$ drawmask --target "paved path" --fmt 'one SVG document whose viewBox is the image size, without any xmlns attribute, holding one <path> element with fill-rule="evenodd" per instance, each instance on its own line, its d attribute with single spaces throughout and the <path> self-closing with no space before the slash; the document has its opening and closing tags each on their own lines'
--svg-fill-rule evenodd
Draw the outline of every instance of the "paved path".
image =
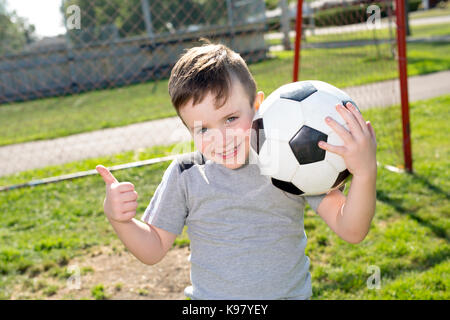
<svg viewBox="0 0 450 320">
<path fill-rule="evenodd" d="M 121 152 L 150 147 L 156 145 L 165 145 L 190 140 L 190 135 L 178 117 L 172 117 L 164 119 L 139 123 L 126 126 L 89 132 L 56 139 L 17 144 L 0 147 L 0 176 L 31 169 L 54 165 L 96 157 L 114 154 Z M 387 106 L 400 103 L 398 80 L 390 80 L 361 86 L 344 88 L 347 93 L 352 96 L 359 107 L 363 109 Z M 441 95 L 450 93 L 450 70 L 427 75 L 411 77 L 409 79 L 409 93 L 410 101 L 430 98 Z M 190 150 L 176 150 L 180 153 L 187 152 Z"/>
</svg>

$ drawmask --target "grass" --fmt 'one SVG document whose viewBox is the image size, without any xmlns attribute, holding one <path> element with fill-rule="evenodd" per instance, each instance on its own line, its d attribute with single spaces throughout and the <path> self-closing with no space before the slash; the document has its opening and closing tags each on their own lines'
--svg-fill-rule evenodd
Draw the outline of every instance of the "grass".
<svg viewBox="0 0 450 320">
<path fill-rule="evenodd" d="M 447 6 L 446 8 L 441 8 L 437 7 L 424 11 L 424 10 L 412 12 L 408 15 L 411 19 L 424 18 L 435 17 L 446 16 L 450 15 L 450 7 Z"/>
<path fill-rule="evenodd" d="M 415 175 L 393 173 L 382 168 L 378 170 L 377 191 L 377 211 L 369 234 L 361 244 L 355 245 L 349 244 L 338 238 L 315 213 L 308 209 L 305 214 L 305 230 L 308 236 L 307 254 L 310 258 L 314 299 L 450 299 L 450 250 L 449 239 L 450 221 L 449 217 L 450 207 L 450 146 L 447 134 L 449 115 L 450 95 L 413 103 L 411 107 L 411 121 Z M 0 194 L 0 298 L 7 299 L 19 290 L 24 298 L 44 298 L 54 294 L 58 287 L 55 282 L 63 286 L 70 275 L 66 269 L 69 262 L 75 256 L 86 255 L 97 246 L 116 245 L 118 240 L 103 214 L 104 183 L 97 175 L 65 182 L 13 190 Z M 19 174 L 2 178 L 1 184 L 9 184 L 32 176 L 36 178 L 77 170 L 91 169 L 98 163 L 111 165 L 170 154 L 172 147 L 155 147 L 144 151 L 123 153 L 119 155 L 83 161 Z M 168 162 L 155 165 L 114 172 L 119 181 L 132 181 L 140 195 L 137 219 L 143 213 L 167 166 Z M 376 129 L 379 148 L 377 158 L 381 163 L 390 162 L 392 150 L 384 147 L 392 140 L 389 114 L 397 112 L 399 107 L 395 106 L 390 109 L 375 109 L 364 111 L 365 118 L 370 119 Z M 371 265 L 380 269 L 381 289 L 367 289 L 368 269 Z M 92 288 L 92 299 L 107 299 L 103 284 Z M 176 240 L 175 246 L 188 245 L 189 241 L 185 231 Z M 32 280 L 37 274 L 48 281 L 33 285 Z"/>
<path fill-rule="evenodd" d="M 354 41 L 372 41 L 375 39 L 381 40 L 382 39 L 391 39 L 390 33 L 388 28 L 380 28 L 382 29 L 356 31 L 337 34 L 332 33 L 320 35 L 310 35 L 302 40 L 308 43 L 335 42 Z M 416 38 L 421 38 L 441 36 L 446 36 L 450 35 L 450 24 L 439 24 L 415 25 L 410 25 L 411 37 Z M 282 39 L 271 39 L 267 41 L 271 45 L 277 45 L 282 44 Z M 392 38 L 396 40 L 396 32 L 395 27 L 392 30 Z M 295 38 L 291 37 L 291 43 L 295 43 Z"/>
<path fill-rule="evenodd" d="M 105 293 L 105 289 L 103 285 L 101 284 L 94 286 L 91 290 L 91 294 L 94 299 L 97 300 L 105 300 L 109 298 L 109 296 Z"/>
<path fill-rule="evenodd" d="M 0 126 L 2 130 L 0 137 L 0 146 L 23 142 L 61 137 L 78 133 L 114 127 L 176 115 L 169 98 L 167 90 L 167 79 L 119 88 L 89 92 L 71 96 L 49 98 L 19 103 L 0 105 Z M 392 59 L 388 44 L 379 45 L 380 54 L 378 56 L 373 46 L 366 46 L 332 49 L 306 49 L 302 51 L 301 69 L 301 79 L 319 79 L 333 84 L 341 88 L 396 78 L 397 70 L 396 62 Z M 411 76 L 450 69 L 450 43 L 410 43 L 408 47 L 408 74 Z M 291 81 L 293 51 L 283 51 L 274 53 L 272 59 L 250 65 L 250 69 L 256 79 L 259 89 L 268 94 L 281 85 Z M 423 32 L 446 32 L 447 28 L 436 28 Z"/>
<path fill-rule="evenodd" d="M 368 40 L 370 41 L 374 39 L 388 39 L 391 37 L 388 28 L 381 28 L 383 29 L 368 30 L 353 32 L 345 33 L 337 35 L 333 34 L 319 35 L 315 35 L 307 37 L 307 42 L 316 43 L 314 42 L 341 41 L 364 40 Z M 447 24 L 431 24 L 427 25 L 410 25 L 411 37 L 419 37 L 444 36 L 450 34 L 450 26 Z M 392 31 L 392 37 L 396 40 L 396 32 L 395 27 Z"/>
<path fill-rule="evenodd" d="M 97 175 L 63 183 L 51 184 L 35 188 L 17 190 L 0 194 L 0 262 L 0 298 L 8 298 L 14 283 L 22 283 L 35 276 L 45 274 L 46 277 L 64 282 L 72 275 L 66 271 L 69 260 L 77 255 L 88 252 L 93 247 L 98 245 L 117 244 L 117 239 L 105 219 L 102 207 L 102 199 L 104 195 L 104 185 Z M 155 147 L 141 152 L 127 152 L 115 156 L 99 158 L 36 170 L 1 178 L 1 184 L 10 184 L 30 178 L 40 178 L 78 170 L 92 169 L 96 164 L 101 163 L 109 166 L 114 164 L 146 159 L 170 154 L 172 147 Z M 116 172 L 115 176 L 122 180 L 132 180 L 141 196 L 138 212 L 142 213 L 147 205 L 146 201 L 159 183 L 163 172 L 168 163 L 162 163 L 157 165 Z M 180 237 L 175 244 L 186 244 L 185 237 Z M 43 297 L 44 292 L 39 291 Z"/>
</svg>

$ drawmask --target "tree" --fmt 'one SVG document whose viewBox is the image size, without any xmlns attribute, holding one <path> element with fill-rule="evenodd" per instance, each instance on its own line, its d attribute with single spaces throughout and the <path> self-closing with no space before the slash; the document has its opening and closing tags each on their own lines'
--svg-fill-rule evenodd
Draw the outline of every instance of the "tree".
<svg viewBox="0 0 450 320">
<path fill-rule="evenodd" d="M 10 54 L 19 52 L 23 49 L 25 45 L 30 43 L 35 40 L 35 29 L 34 25 L 28 23 L 26 19 L 18 16 L 15 12 L 8 12 L 5 0 L 0 0 L 0 55 Z"/>
<path fill-rule="evenodd" d="M 146 35 L 146 27 L 142 7 L 141 0 L 130 0 L 126 1 L 120 0 L 68 0 L 63 2 L 61 9 L 64 15 L 68 6 L 72 5 L 76 5 L 80 8 L 81 18 L 81 30 L 71 30 L 69 34 L 72 41 L 86 43 L 86 42 L 110 40 L 112 30 L 117 30 L 116 35 L 121 38 Z M 158 34 L 183 30 L 199 25 L 206 26 L 217 24 L 225 25 L 227 20 L 227 13 L 226 0 L 146 0 L 149 4 L 152 29 L 154 34 Z"/>
</svg>

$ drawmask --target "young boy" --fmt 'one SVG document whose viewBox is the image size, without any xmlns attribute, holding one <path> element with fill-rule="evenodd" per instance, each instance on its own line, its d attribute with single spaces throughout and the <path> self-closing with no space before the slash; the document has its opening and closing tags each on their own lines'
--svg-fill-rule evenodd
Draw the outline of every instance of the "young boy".
<svg viewBox="0 0 450 320">
<path fill-rule="evenodd" d="M 260 174 L 257 165 L 249 162 L 249 140 L 253 115 L 264 99 L 263 92 L 256 92 L 255 82 L 242 58 L 227 47 L 219 44 L 206 44 L 188 50 L 173 68 L 169 82 L 169 93 L 177 113 L 192 135 L 197 151 L 175 160 L 169 165 L 142 218 L 145 223 L 134 218 L 137 206 L 137 194 L 130 182 L 119 183 L 104 166 L 96 166 L 106 184 L 105 214 L 125 246 L 142 262 L 150 265 L 159 262 L 171 247 L 175 238 L 186 224 L 190 241 L 191 285 L 185 289 L 185 295 L 193 299 L 308 299 L 312 296 L 308 257 L 304 254 L 307 240 L 303 226 L 303 211 L 307 201 L 338 236 L 351 243 L 360 243 L 367 234 L 375 211 L 376 143 L 373 128 L 351 104 L 336 107 L 348 125 L 350 132 L 330 118 L 326 122 L 343 138 L 344 146 L 335 146 L 320 142 L 320 147 L 343 156 L 348 169 L 354 175 L 347 198 L 337 189 L 325 195 L 310 197 L 294 196 L 274 187 L 269 178 Z"/>
</svg>

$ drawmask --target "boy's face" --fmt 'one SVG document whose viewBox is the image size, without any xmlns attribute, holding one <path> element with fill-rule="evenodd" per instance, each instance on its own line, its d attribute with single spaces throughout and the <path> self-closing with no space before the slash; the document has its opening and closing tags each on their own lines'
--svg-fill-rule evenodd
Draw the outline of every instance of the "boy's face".
<svg viewBox="0 0 450 320">
<path fill-rule="evenodd" d="M 225 104 L 216 110 L 215 103 L 215 96 L 209 92 L 205 97 L 202 102 L 192 106 L 192 99 L 178 111 L 191 133 L 196 147 L 206 158 L 223 165 L 228 168 L 235 169 L 240 167 L 245 164 L 249 154 L 250 144 L 250 137 L 252 121 L 255 111 L 259 106 L 263 99 L 263 93 L 259 91 L 253 105 L 250 105 L 248 96 L 241 84 L 239 80 L 234 80 L 232 86 L 230 95 Z"/>
</svg>

